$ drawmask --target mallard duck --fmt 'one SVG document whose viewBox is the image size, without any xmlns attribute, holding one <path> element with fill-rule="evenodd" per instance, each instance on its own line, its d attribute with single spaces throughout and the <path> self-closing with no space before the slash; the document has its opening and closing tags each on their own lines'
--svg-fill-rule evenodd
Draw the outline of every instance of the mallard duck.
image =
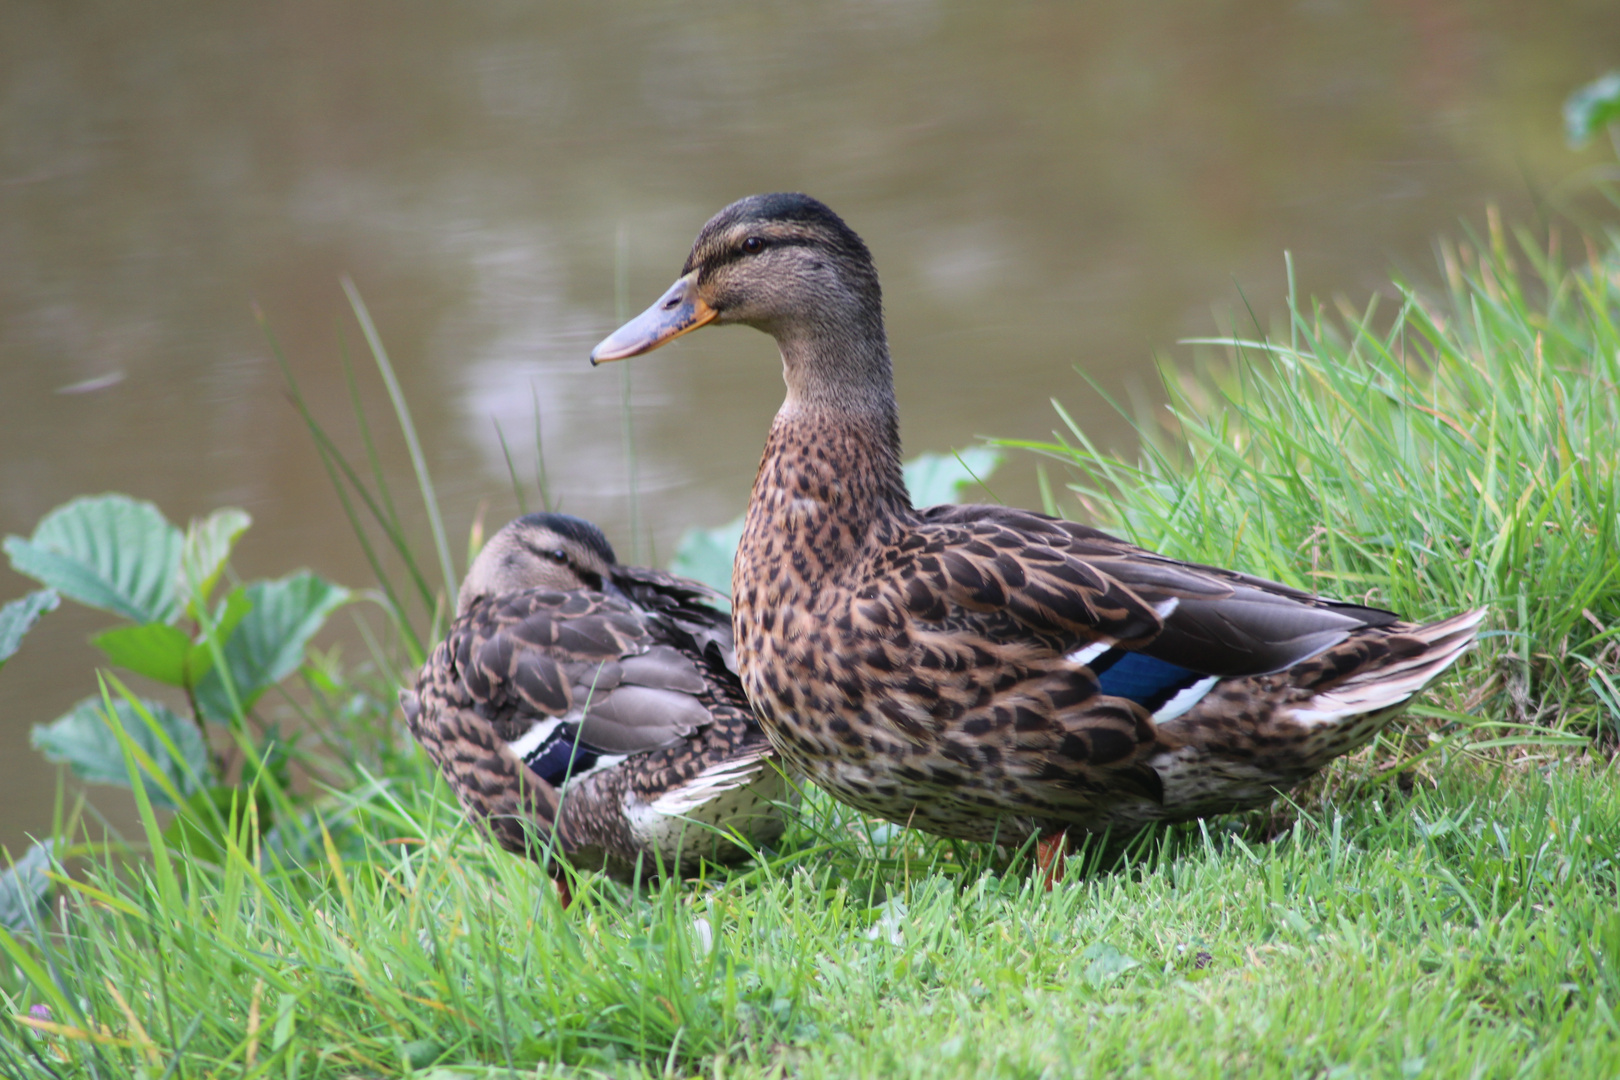
<svg viewBox="0 0 1620 1080">
<path fill-rule="evenodd" d="M 470 818 L 485 822 L 503 848 L 539 859 L 549 846 L 579 868 L 600 867 L 621 878 L 664 868 L 690 871 L 700 859 L 734 861 L 746 852 L 725 837 L 733 832 L 757 847 L 780 837 L 789 790 L 735 675 L 731 630 L 722 595 L 697 582 L 647 568 L 622 566 L 600 528 L 574 516 L 544 512 L 520 517 L 495 534 L 476 557 L 458 594 L 456 619 L 401 701 L 410 730 L 440 767 Z"/>
<path fill-rule="evenodd" d="M 703 226 L 678 279 L 652 307 L 598 344 L 594 363 L 637 356 L 706 324 L 744 324 L 771 334 L 780 349 L 787 392 L 764 448 L 733 570 L 733 613 L 738 662 L 749 700 L 786 762 L 835 796 L 867 813 L 952 838 L 1007 841 L 1132 827 L 1258 806 L 1365 742 L 1469 646 L 1485 613 L 1477 610 L 1422 626 L 1388 612 L 1325 598 L 1246 574 L 1169 559 L 1081 524 L 999 506 L 912 507 L 901 477 L 897 411 L 877 273 L 864 241 L 825 205 L 801 193 L 745 197 Z"/>
</svg>

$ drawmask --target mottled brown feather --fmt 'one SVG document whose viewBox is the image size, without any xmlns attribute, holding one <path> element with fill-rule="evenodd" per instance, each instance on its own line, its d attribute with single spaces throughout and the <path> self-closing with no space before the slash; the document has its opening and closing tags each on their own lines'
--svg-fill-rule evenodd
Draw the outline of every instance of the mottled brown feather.
<svg viewBox="0 0 1620 1080">
<path fill-rule="evenodd" d="M 751 196 L 723 210 L 702 229 L 672 296 L 689 312 L 704 306 L 716 324 L 743 323 L 772 334 L 781 349 L 787 396 L 774 421 L 755 481 L 732 578 L 737 659 L 749 700 L 784 759 L 836 796 L 868 812 L 952 837 L 1015 839 L 1036 829 L 1100 829 L 1254 806 L 1361 743 L 1472 642 L 1481 611 L 1420 627 L 1381 610 L 1335 601 L 1234 571 L 1175 561 L 1082 525 L 995 506 L 911 507 L 901 476 L 897 413 L 877 275 L 864 243 L 834 213 L 806 195 Z M 1173 700 L 1104 692 L 1099 656 L 1128 654 L 1174 665 Z M 597 347 L 609 359 L 654 347 L 694 324 L 660 328 L 666 301 Z"/>
<path fill-rule="evenodd" d="M 503 848 L 539 859 L 549 850 L 580 866 L 599 866 L 621 876 L 653 872 L 660 858 L 669 868 L 690 869 L 700 857 L 722 862 L 746 856 L 746 849 L 720 839 L 719 830 L 734 830 L 753 846 L 773 844 L 783 826 L 780 806 L 790 795 L 765 736 L 750 711 L 734 668 L 729 618 L 713 605 L 718 595 L 696 582 L 611 561 L 611 549 L 576 552 L 584 569 L 547 569 L 506 531 L 540 535 L 530 519 L 520 519 L 492 538 L 463 588 L 461 613 L 421 670 L 414 690 L 401 695 L 408 727 L 441 769 L 470 817 L 487 824 Z M 561 792 L 527 765 L 511 744 L 544 720 L 566 719 L 581 726 L 580 741 L 610 756 L 607 764 L 572 779 Z M 510 588 L 549 575 L 553 582 L 530 588 Z M 600 579 L 601 588 L 586 588 L 578 575 Z M 481 575 L 495 583 L 481 590 L 470 586 Z M 716 827 L 683 826 L 683 818 Z M 554 525 L 561 515 L 535 515 Z"/>
</svg>

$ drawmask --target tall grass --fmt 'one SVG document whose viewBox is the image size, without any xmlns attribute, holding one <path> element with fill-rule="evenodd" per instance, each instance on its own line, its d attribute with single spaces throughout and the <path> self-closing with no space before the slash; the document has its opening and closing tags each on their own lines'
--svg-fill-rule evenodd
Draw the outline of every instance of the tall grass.
<svg viewBox="0 0 1620 1080">
<path fill-rule="evenodd" d="M 1394 311 L 1331 312 L 1294 303 L 1285 333 L 1224 338 L 1195 373 L 1168 372 L 1169 423 L 1144 421 L 1140 461 L 1102 455 L 1078 429 L 1032 448 L 1072 469 L 1080 509 L 1159 549 L 1387 604 L 1416 618 L 1488 603 L 1496 630 L 1413 733 L 1419 746 L 1447 747 L 1446 728 L 1464 731 L 1469 752 L 1429 760 L 1432 783 L 1371 788 L 1350 799 L 1332 785 L 1272 816 L 1210 821 L 1088 847 L 1052 893 L 1026 871 L 1028 853 L 951 843 L 867 820 L 811 791 L 776 851 L 701 880 L 626 887 L 581 874 L 566 912 L 540 868 L 502 853 L 463 822 L 431 763 L 397 740 L 390 675 L 346 673 L 324 658 L 309 671 L 305 719 L 329 746 L 321 795 L 262 834 L 238 805 L 207 852 L 155 816 L 133 748 L 127 752 L 144 824 L 127 843 L 89 843 L 69 812 L 55 844 L 57 903 L 18 934 L 0 930 L 0 1075 L 33 1078 L 648 1076 L 1562 1077 L 1620 1075 L 1620 792 L 1612 765 L 1573 753 L 1525 752 L 1608 733 L 1616 719 L 1615 439 L 1620 262 L 1607 247 L 1572 270 L 1524 239 L 1511 258 L 1498 229 L 1487 244 L 1447 251 L 1451 294 L 1437 301 L 1404 290 Z M 406 571 L 382 592 L 401 640 L 430 641 L 445 601 L 414 558 L 367 432 L 368 479 L 298 403 L 378 568 L 391 549 Z"/>
<path fill-rule="evenodd" d="M 1311 589 L 1391 608 L 1411 618 L 1427 618 L 1483 604 L 1493 612 L 1482 650 L 1464 669 L 1472 692 L 1457 703 L 1465 712 L 1491 700 L 1504 720 L 1614 738 L 1620 733 L 1620 459 L 1620 264 L 1613 247 L 1587 248 L 1581 266 L 1566 268 L 1558 245 L 1520 233 L 1511 242 L 1494 215 L 1486 242 L 1442 247 L 1448 295 L 1438 300 L 1401 285 L 1393 312 L 1375 299 L 1362 310 L 1306 305 L 1290 293 L 1288 322 L 1280 333 L 1200 339 L 1206 355 L 1191 372 L 1163 366 L 1169 408 L 1158 417 L 1136 417 L 1142 455 L 1131 462 L 1100 452 L 1061 407 L 1066 429 L 1050 442 L 1017 443 L 1073 468 L 1080 512 L 1169 555 L 1242 568 Z"/>
</svg>

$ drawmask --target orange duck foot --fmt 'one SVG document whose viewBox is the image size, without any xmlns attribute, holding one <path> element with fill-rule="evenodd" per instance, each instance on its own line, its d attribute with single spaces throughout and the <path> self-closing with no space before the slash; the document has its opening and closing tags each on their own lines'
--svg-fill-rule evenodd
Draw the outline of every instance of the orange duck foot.
<svg viewBox="0 0 1620 1080">
<path fill-rule="evenodd" d="M 1043 877 L 1046 890 L 1051 891 L 1055 884 L 1063 880 L 1068 852 L 1068 837 L 1066 829 L 1061 829 L 1054 832 L 1043 833 L 1037 841 L 1036 856 L 1037 866 Z"/>
</svg>

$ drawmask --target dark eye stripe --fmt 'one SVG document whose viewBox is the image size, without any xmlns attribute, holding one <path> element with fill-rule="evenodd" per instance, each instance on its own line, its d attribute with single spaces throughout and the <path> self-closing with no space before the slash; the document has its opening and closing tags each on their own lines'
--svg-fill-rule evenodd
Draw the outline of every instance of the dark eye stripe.
<svg viewBox="0 0 1620 1080">
<path fill-rule="evenodd" d="M 560 548 L 543 548 L 526 541 L 522 541 L 523 545 L 532 555 L 544 560 L 571 566 L 570 561 L 565 550 Z"/>
<path fill-rule="evenodd" d="M 727 248 L 719 253 L 706 257 L 701 264 L 706 272 L 725 266 L 731 266 L 732 262 L 739 262 L 743 259 L 751 259 L 756 253 L 745 252 L 740 245 L 733 248 Z M 812 240 L 800 240 L 799 236 L 785 237 L 780 240 L 773 239 L 764 241 L 766 248 L 820 248 L 825 245 Z"/>
<path fill-rule="evenodd" d="M 825 247 L 814 238 L 793 236 L 771 237 L 748 237 L 762 240 L 761 252 L 764 248 Z M 704 259 L 703 265 L 711 269 L 727 265 L 758 253 L 744 251 L 742 245 L 738 243 Z"/>
</svg>

